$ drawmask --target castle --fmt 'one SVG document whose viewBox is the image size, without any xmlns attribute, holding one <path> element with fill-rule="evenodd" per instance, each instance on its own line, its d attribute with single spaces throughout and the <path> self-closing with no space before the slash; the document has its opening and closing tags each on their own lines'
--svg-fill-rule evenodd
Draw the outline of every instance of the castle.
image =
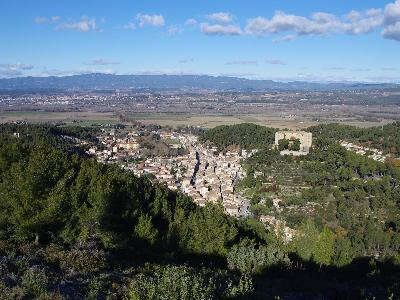
<svg viewBox="0 0 400 300">
<path fill-rule="evenodd" d="M 282 140 L 286 140 L 290 141 L 299 140 L 300 142 L 300 149 L 297 151 L 293 151 L 286 149 L 281 151 L 281 155 L 290 154 L 297 156 L 302 155 L 307 155 L 312 145 L 312 133 L 303 131 L 278 131 L 275 135 L 275 146 L 278 147 L 279 145 L 279 141 Z"/>
</svg>

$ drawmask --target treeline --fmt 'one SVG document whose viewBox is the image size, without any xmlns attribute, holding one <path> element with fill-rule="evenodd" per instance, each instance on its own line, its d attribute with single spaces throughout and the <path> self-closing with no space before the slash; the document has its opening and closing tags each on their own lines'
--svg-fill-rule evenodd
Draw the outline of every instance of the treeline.
<svg viewBox="0 0 400 300">
<path fill-rule="evenodd" d="M 396 122 L 394 123 L 376 127 L 364 128 L 360 128 L 352 126 L 336 124 L 320 125 L 308 128 L 307 131 L 312 132 L 315 136 L 328 138 L 336 141 L 345 140 L 351 142 L 359 143 L 370 147 L 379 149 L 387 153 L 393 154 L 398 157 L 400 156 L 400 122 Z"/>
<path fill-rule="evenodd" d="M 202 142 L 209 142 L 216 146 L 221 150 L 225 149 L 230 146 L 239 146 L 243 149 L 251 149 L 260 148 L 268 146 L 274 142 L 276 129 L 249 123 L 243 123 L 238 125 L 226 126 L 226 125 L 213 128 L 206 131 L 199 137 Z"/>
<path fill-rule="evenodd" d="M 4 141 L 9 140 L 10 137 L 19 138 L 25 141 L 34 142 L 40 140 L 45 142 L 56 148 L 66 151 L 79 152 L 82 156 L 84 152 L 83 150 L 76 146 L 76 139 L 94 142 L 98 144 L 98 140 L 96 136 L 100 130 L 99 128 L 75 126 L 58 126 L 43 124 L 19 124 L 7 123 L 0 126 L 0 138 Z"/>
</svg>

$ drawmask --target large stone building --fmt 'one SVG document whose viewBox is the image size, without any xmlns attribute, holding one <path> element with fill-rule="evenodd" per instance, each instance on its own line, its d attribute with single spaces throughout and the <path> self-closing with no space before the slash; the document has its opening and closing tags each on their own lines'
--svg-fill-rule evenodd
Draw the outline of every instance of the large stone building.
<svg viewBox="0 0 400 300">
<path fill-rule="evenodd" d="M 298 151 L 293 151 L 287 150 L 281 151 L 281 155 L 282 154 L 305 155 L 308 154 L 310 149 L 312 145 L 312 133 L 303 131 L 278 131 L 275 135 L 275 145 L 278 146 L 280 140 L 285 139 L 291 141 L 298 139 L 300 142 L 300 150 Z"/>
</svg>

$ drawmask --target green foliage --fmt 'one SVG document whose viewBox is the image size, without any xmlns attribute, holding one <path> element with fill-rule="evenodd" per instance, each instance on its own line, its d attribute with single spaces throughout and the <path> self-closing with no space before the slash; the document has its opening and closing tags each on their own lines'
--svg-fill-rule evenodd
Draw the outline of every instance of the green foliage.
<svg viewBox="0 0 400 300">
<path fill-rule="evenodd" d="M 15 239 L 23 239 L 36 237 L 38 238 L 47 232 L 50 227 L 55 231 L 59 230 L 61 226 L 68 216 L 64 215 L 65 211 L 64 209 L 68 207 L 68 188 L 69 180 L 73 175 L 75 167 L 76 158 L 68 159 L 66 155 L 55 149 L 47 147 L 45 143 L 40 143 L 33 147 L 28 149 L 23 144 L 16 147 L 23 147 L 24 151 L 31 151 L 30 154 L 23 159 L 13 162 L 9 167 L 3 170 L 0 183 L 0 188 L 2 192 L 0 195 L 0 205 L 7 213 L 2 215 L 0 226 L 4 229 L 5 224 L 9 224 L 13 230 Z M 0 160 L 4 159 L 3 147 L 0 151 Z"/>
<path fill-rule="evenodd" d="M 298 230 L 300 232 L 296 236 L 294 242 L 295 248 L 297 253 L 299 257 L 305 261 L 309 261 L 312 257 L 314 249 L 314 246 L 318 238 L 319 232 L 313 220 L 307 219 L 304 223 L 303 222 Z"/>
<path fill-rule="evenodd" d="M 331 260 L 334 254 L 334 248 L 335 236 L 333 232 L 328 228 L 324 227 L 322 231 L 319 235 L 318 238 L 315 243 L 313 249 L 313 259 L 317 264 L 322 265 L 329 266 L 331 262 Z"/>
<path fill-rule="evenodd" d="M 177 267 L 171 266 L 156 270 L 151 276 L 141 275 L 137 276 L 130 285 L 129 295 L 129 299 L 133 300 L 158 299 L 172 300 L 179 299 L 202 299 L 206 300 L 211 299 L 217 299 L 214 291 L 216 287 L 215 283 L 210 275 L 202 271 L 193 270 L 187 267 Z"/>
<path fill-rule="evenodd" d="M 340 236 L 335 239 L 334 248 L 334 253 L 332 257 L 332 263 L 334 266 L 341 267 L 348 265 L 352 262 L 354 256 L 353 249 L 351 243 L 351 241 L 345 236 Z"/>
<path fill-rule="evenodd" d="M 298 158 L 280 156 L 278 151 L 262 148 L 245 162 L 249 176 L 240 184 L 251 197 L 251 208 L 258 214 L 275 214 L 296 230 L 295 239 L 288 245 L 284 244 L 260 222 L 253 218 L 238 219 L 227 216 L 220 205 L 196 206 L 188 196 L 171 191 L 146 177 L 138 178 L 116 166 L 100 164 L 82 154 L 63 137 L 66 133 L 54 133 L 53 129 L 30 126 L 32 136 L 26 130 L 20 139 L 9 136 L 17 127 L 0 127 L 3 137 L 0 141 L 0 298 L 8 299 L 39 298 L 46 299 L 77 298 L 188 299 L 237 299 L 254 298 L 265 299 L 272 296 L 295 297 L 301 292 L 302 297 L 333 295 L 338 297 L 357 298 L 361 289 L 365 289 L 365 295 L 398 297 L 398 266 L 400 247 L 399 191 L 400 171 L 392 165 L 375 162 L 365 157 L 349 152 L 329 138 L 316 138 L 310 155 Z M 370 266 L 358 261 L 361 257 L 377 257 Z M 275 197 L 281 199 L 280 213 L 271 203 Z M 281 282 L 295 282 L 281 288 Z M 316 276 L 315 271 L 317 264 L 321 270 Z M 303 289 L 312 290 L 311 294 L 303 293 Z M 41 137 L 41 131 L 50 136 Z M 149 261 L 156 263 L 148 268 Z M 306 220 L 297 228 L 300 220 Z M 329 272 L 323 272 L 329 266 Z"/>
<path fill-rule="evenodd" d="M 342 125 L 336 124 L 320 125 L 308 128 L 315 136 L 332 139 L 336 141 L 343 140 L 351 142 L 359 143 L 376 148 L 400 157 L 400 122 L 394 122 L 396 123 L 388 124 L 383 126 L 367 128 L 360 128 L 352 126 Z"/>
<path fill-rule="evenodd" d="M 229 244 L 232 243 L 237 236 L 238 230 L 232 221 L 223 211 L 222 207 L 211 205 L 206 205 L 205 209 L 196 211 L 192 213 L 188 214 L 186 218 L 177 218 L 177 222 L 174 222 L 175 234 L 179 239 L 180 246 L 188 251 L 204 254 L 218 255 L 225 256 L 228 251 Z"/>
<path fill-rule="evenodd" d="M 145 215 L 141 215 L 139 218 L 138 223 L 135 227 L 134 231 L 136 236 L 140 239 L 147 241 L 150 245 L 154 245 L 157 239 L 158 232 L 157 230 L 152 223 L 152 219 L 151 216 Z"/>
<path fill-rule="evenodd" d="M 92 279 L 89 284 L 87 288 L 87 295 L 86 299 L 96 299 L 101 298 L 102 295 L 108 284 L 109 279 L 107 275 L 101 274 L 101 275 Z"/>
<path fill-rule="evenodd" d="M 168 265 L 163 267 L 153 266 L 144 274 L 140 274 L 133 279 L 129 287 L 129 299 L 135 300 L 138 299 L 142 300 L 149 299 L 171 300 L 180 299 L 228 299 L 245 297 L 251 295 L 254 291 L 254 285 L 252 277 L 248 275 L 242 275 L 239 277 L 235 275 L 229 275 L 224 271 L 217 269 L 213 269 L 199 268 L 195 269 L 187 266 L 172 266 Z"/>
<path fill-rule="evenodd" d="M 291 144 L 289 148 L 289 150 L 294 151 L 298 151 L 300 150 L 301 142 L 299 139 L 295 139 L 290 141 L 291 143 Z"/>
<path fill-rule="evenodd" d="M 242 273 L 247 274 L 258 274 L 263 272 L 266 268 L 278 265 L 285 261 L 285 254 L 280 247 L 276 244 L 268 244 L 267 246 L 261 245 L 257 245 L 254 241 L 250 240 L 243 240 L 238 244 L 233 246 L 229 252 L 227 256 L 228 265 L 231 269 L 238 270 Z"/>
<path fill-rule="evenodd" d="M 278 147 L 279 151 L 288 150 L 289 148 L 289 144 L 290 146 L 289 140 L 285 139 L 282 139 L 278 141 Z"/>
<path fill-rule="evenodd" d="M 24 289 L 26 294 L 35 297 L 37 297 L 46 292 L 47 290 L 48 279 L 46 273 L 41 269 L 37 267 L 32 267 L 27 270 L 24 274 L 22 278 L 22 285 Z"/>
<path fill-rule="evenodd" d="M 218 126 L 214 128 L 208 130 L 201 135 L 200 140 L 203 142 L 210 142 L 216 146 L 221 150 L 223 150 L 230 146 L 239 146 L 244 149 L 251 149 L 267 147 L 274 143 L 274 136 L 277 129 L 269 128 L 249 123 L 244 123 L 236 125 L 228 126 Z"/>
<path fill-rule="evenodd" d="M 280 151 L 287 150 L 294 151 L 298 151 L 300 150 L 301 142 L 299 139 L 290 139 L 292 140 L 284 139 L 280 139 L 278 142 L 278 150 Z"/>
<path fill-rule="evenodd" d="M 64 251 L 58 259 L 59 264 L 61 268 L 75 272 L 87 273 L 94 272 L 104 269 L 107 265 L 105 252 L 103 250 L 95 249 L 73 249 L 69 251 Z"/>
<path fill-rule="evenodd" d="M 232 282 L 229 282 L 228 285 L 227 291 L 226 291 L 224 296 L 229 299 L 236 299 L 234 298 L 241 299 L 246 299 L 250 298 L 251 300 L 251 295 L 254 293 L 255 289 L 254 283 L 252 277 L 246 274 L 243 274 L 240 278 L 238 284 L 233 286 Z"/>
</svg>

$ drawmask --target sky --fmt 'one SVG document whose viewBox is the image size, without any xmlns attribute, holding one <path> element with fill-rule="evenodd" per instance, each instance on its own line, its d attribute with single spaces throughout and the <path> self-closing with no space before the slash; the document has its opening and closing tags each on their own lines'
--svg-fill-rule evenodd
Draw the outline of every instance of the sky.
<svg viewBox="0 0 400 300">
<path fill-rule="evenodd" d="M 0 78 L 27 76 L 61 76 L 96 72 L 122 74 L 200 74 L 244 77 L 254 79 L 325 81 L 400 82 L 400 0 L 357 0 L 353 1 L 343 0 L 207 0 L 195 1 L 173 0 L 165 1 L 155 0 L 0 0 Z"/>
</svg>

